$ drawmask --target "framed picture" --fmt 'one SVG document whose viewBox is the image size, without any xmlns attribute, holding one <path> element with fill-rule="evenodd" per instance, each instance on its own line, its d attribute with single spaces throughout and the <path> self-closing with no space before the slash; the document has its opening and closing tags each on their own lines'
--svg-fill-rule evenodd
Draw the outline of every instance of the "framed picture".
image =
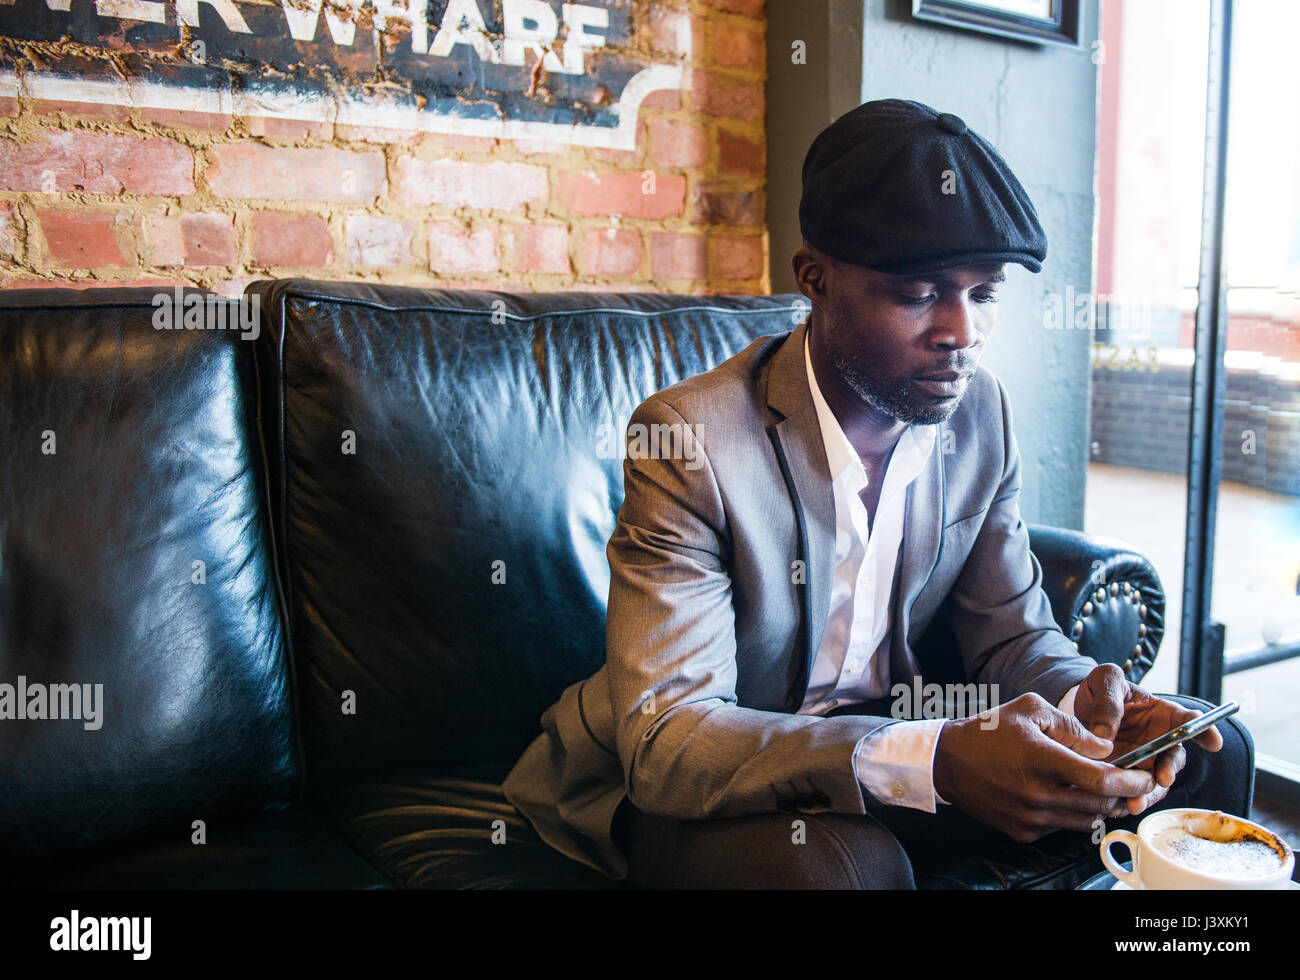
<svg viewBox="0 0 1300 980">
<path fill-rule="evenodd" d="M 954 26 L 1038 44 L 1053 44 L 1078 48 L 1080 43 L 1080 0 L 913 0 L 913 16 L 918 19 Z"/>
</svg>

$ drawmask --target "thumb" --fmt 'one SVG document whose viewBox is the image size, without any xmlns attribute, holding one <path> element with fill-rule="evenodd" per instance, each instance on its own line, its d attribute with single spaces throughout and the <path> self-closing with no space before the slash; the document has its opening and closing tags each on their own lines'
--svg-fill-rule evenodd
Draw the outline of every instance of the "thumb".
<svg viewBox="0 0 1300 980">
<path fill-rule="evenodd" d="M 1114 748 L 1112 740 L 1099 737 L 1089 732 L 1078 719 L 1050 705 L 1044 705 L 1044 709 L 1038 720 L 1040 730 L 1054 741 L 1087 758 L 1101 760 L 1110 755 Z"/>
<path fill-rule="evenodd" d="M 1104 739 L 1113 739 L 1118 732 L 1123 721 L 1128 683 L 1122 671 L 1115 665 L 1108 664 L 1093 671 L 1084 681 L 1093 696 L 1089 722 L 1092 733 Z"/>
</svg>

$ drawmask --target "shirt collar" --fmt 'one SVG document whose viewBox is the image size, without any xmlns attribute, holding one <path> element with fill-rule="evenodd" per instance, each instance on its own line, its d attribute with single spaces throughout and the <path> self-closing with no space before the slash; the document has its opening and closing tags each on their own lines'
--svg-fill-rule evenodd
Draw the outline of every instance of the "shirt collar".
<svg viewBox="0 0 1300 980">
<path fill-rule="evenodd" d="M 829 470 L 833 482 L 848 480 L 856 494 L 868 484 L 864 465 L 823 396 L 812 367 L 809 349 L 809 335 L 806 331 L 804 349 L 806 373 L 817 414 L 825 448 Z M 897 445 L 903 452 L 895 451 L 894 458 L 908 458 L 908 472 L 906 482 L 910 483 L 921 470 L 931 454 L 935 440 L 935 425 L 907 425 Z"/>
</svg>

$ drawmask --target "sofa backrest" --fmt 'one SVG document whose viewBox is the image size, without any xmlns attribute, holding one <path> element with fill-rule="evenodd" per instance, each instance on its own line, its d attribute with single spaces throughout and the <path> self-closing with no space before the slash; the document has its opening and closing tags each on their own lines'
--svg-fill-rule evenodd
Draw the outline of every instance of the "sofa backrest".
<svg viewBox="0 0 1300 980">
<path fill-rule="evenodd" d="M 183 844 L 190 840 L 192 823 L 295 798 L 299 782 L 279 599 L 270 545 L 263 452 L 257 432 L 254 345 L 229 330 L 156 330 L 154 289 L 12 291 L 0 294 L 0 436 L 6 457 L 0 471 L 0 866 L 44 860 L 149 830 Z M 229 303 L 207 296 L 203 302 L 229 316 Z"/>
<path fill-rule="evenodd" d="M 689 297 L 647 293 L 520 294 L 278 280 L 250 286 L 262 303 L 264 336 L 259 344 L 269 445 L 277 446 L 274 505 L 285 578 L 308 779 L 326 782 L 403 765 L 426 767 L 512 762 L 540 729 L 539 717 L 566 686 L 593 673 L 604 659 L 604 621 L 609 575 L 605 550 L 622 498 L 622 455 L 627 419 L 638 404 L 658 389 L 714 366 L 762 336 L 788 332 L 804 318 L 807 302 L 796 296 Z"/>
</svg>

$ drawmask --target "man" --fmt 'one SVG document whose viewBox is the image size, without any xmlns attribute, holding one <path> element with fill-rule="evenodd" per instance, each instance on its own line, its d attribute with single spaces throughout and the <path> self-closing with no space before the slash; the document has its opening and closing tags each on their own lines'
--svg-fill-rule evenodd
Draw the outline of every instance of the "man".
<svg viewBox="0 0 1300 980">
<path fill-rule="evenodd" d="M 607 550 L 611 571 L 605 666 L 570 689 L 542 716 L 543 731 L 508 775 L 504 792 L 552 847 L 611 876 L 644 886 L 912 887 L 912 856 L 937 841 L 1030 841 L 1056 830 L 1085 831 L 1160 803 L 1192 758 L 1197 801 L 1241 812 L 1241 774 L 1211 772 L 1204 755 L 1224 746 L 1216 729 L 1134 771 L 1104 763 L 1199 712 L 1129 685 L 1119 668 L 1081 657 L 1054 623 L 1019 510 L 1020 464 L 1005 388 L 979 362 L 994 326 L 997 296 L 1009 261 L 1039 272 L 1047 241 L 1029 197 L 994 149 L 956 117 L 911 101 L 868 102 L 837 120 L 814 141 L 804 163 L 800 220 L 805 243 L 792 259 L 799 288 L 812 304 L 807 322 L 787 335 L 762 338 L 719 367 L 659 392 L 637 407 L 630 424 L 689 443 L 691 452 L 628 454 L 624 502 Z M 946 602 L 966 678 L 996 693 L 993 713 L 961 720 L 897 718 L 889 697 L 893 685 L 928 673 L 913 647 Z"/>
</svg>

